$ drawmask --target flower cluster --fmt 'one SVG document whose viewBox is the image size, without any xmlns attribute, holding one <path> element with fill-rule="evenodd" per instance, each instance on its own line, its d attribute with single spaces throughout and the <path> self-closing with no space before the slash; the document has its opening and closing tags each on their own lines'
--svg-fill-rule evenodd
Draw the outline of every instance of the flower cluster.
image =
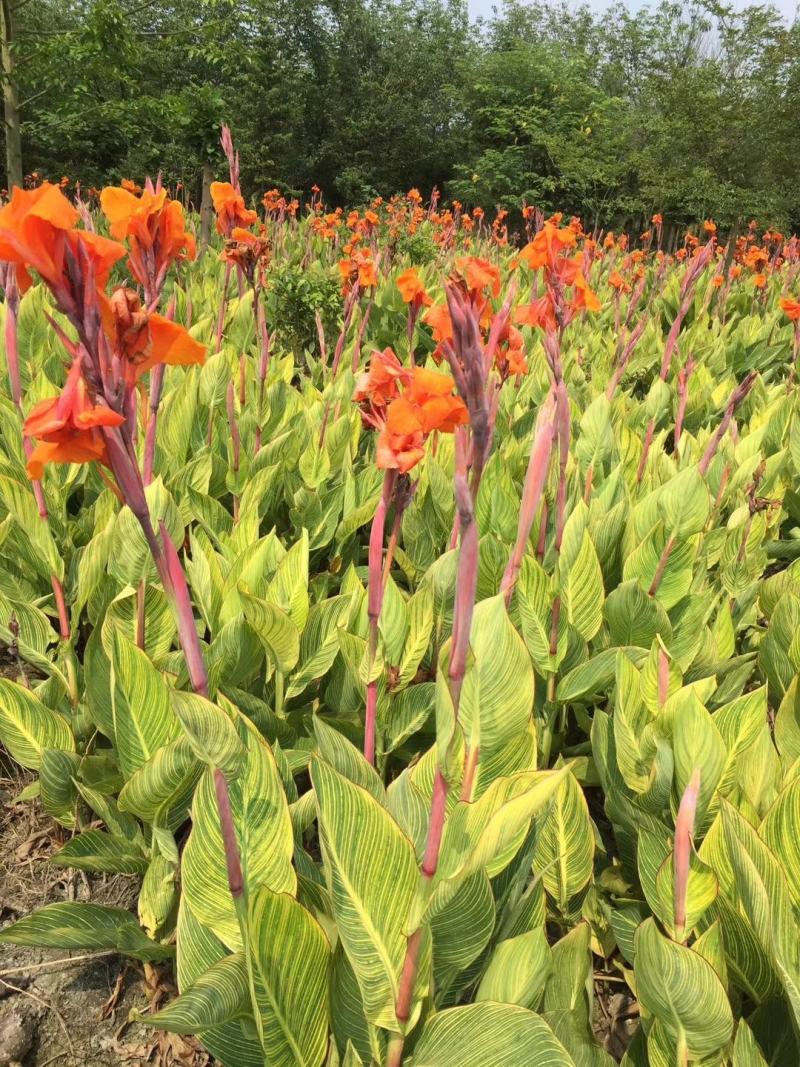
<svg viewBox="0 0 800 1067">
<path fill-rule="evenodd" d="M 359 377 L 353 399 L 360 405 L 365 423 L 379 430 L 376 448 L 377 468 L 407 473 L 424 458 L 426 438 L 434 431 L 450 433 L 468 421 L 468 413 L 463 401 L 453 394 L 455 386 L 453 379 L 446 375 L 420 367 L 404 368 L 391 348 L 374 354 L 368 371 Z"/>
</svg>

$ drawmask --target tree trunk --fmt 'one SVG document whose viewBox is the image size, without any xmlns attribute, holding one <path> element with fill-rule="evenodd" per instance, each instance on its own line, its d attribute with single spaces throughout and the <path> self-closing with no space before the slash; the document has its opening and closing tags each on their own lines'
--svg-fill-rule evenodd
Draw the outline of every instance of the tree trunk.
<svg viewBox="0 0 800 1067">
<path fill-rule="evenodd" d="M 9 192 L 16 186 L 23 187 L 22 149 L 17 96 L 17 85 L 14 74 L 14 63 L 12 51 L 13 37 L 13 30 L 10 0 L 0 0 L 0 61 L 3 89 L 7 181 Z"/>
<path fill-rule="evenodd" d="M 202 193 L 200 211 L 201 226 L 200 231 L 200 254 L 205 251 L 210 241 L 212 224 L 214 212 L 210 189 L 213 178 L 213 169 L 210 163 L 205 163 L 202 170 Z"/>
</svg>

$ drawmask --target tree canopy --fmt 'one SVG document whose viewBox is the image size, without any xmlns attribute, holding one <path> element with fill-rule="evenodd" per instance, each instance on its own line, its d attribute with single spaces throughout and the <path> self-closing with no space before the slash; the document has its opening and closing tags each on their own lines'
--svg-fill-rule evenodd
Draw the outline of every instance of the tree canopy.
<svg viewBox="0 0 800 1067">
<path fill-rule="evenodd" d="M 472 24 L 462 0 L 10 0 L 24 168 L 58 180 L 62 174 L 87 186 L 162 171 L 169 181 L 181 181 L 198 204 L 202 166 L 210 162 L 222 172 L 218 146 L 219 124 L 229 121 L 241 154 L 243 188 L 252 194 L 273 186 L 300 195 L 317 182 L 333 202 L 353 203 L 417 186 L 425 194 L 434 186 L 472 206 L 518 208 L 524 202 L 580 214 L 592 225 L 637 227 L 656 209 L 678 225 L 711 215 L 724 226 L 748 217 L 787 227 L 800 221 L 798 112 L 800 108 L 800 23 L 788 27 L 774 8 L 752 5 L 740 11 L 715 3 L 687 6 L 668 1 L 638 11 L 620 4 L 602 13 L 553 0 L 507 0 L 487 19 Z"/>
</svg>

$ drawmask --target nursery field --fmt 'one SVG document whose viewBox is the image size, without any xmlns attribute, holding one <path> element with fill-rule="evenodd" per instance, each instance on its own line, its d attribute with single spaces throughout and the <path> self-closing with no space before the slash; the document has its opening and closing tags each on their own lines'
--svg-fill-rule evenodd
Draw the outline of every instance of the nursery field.
<svg viewBox="0 0 800 1067">
<path fill-rule="evenodd" d="M 239 191 L 237 157 L 224 136 L 231 178 L 212 185 L 216 227 L 209 246 L 198 250 L 199 220 L 157 184 L 108 188 L 84 199 L 46 183 L 15 191 L 0 212 L 4 334 L 0 423 L 0 759 L 21 790 L 7 802 L 37 821 L 39 868 L 77 872 L 86 891 L 30 911 L 6 899 L 0 956 L 26 949 L 128 957 L 146 978 L 134 1007 L 143 1026 L 177 1036 L 164 1063 L 217 1062 L 230 1067 L 612 1067 L 796 1067 L 800 1059 L 800 461 L 798 386 L 800 243 L 752 224 L 726 243 L 711 220 L 666 246 L 658 214 L 645 234 L 584 233 L 579 221 L 525 209 L 515 224 L 409 193 L 356 210 L 328 210 L 318 189 L 305 206 L 269 192 L 251 208 Z M 118 900 L 102 888 L 127 875 Z"/>
</svg>

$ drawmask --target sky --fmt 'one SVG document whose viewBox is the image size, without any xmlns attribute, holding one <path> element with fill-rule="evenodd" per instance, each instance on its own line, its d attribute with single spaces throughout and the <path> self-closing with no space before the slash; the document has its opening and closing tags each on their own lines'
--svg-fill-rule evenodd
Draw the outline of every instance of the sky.
<svg viewBox="0 0 800 1067">
<path fill-rule="evenodd" d="M 487 17 L 491 15 L 493 6 L 499 6 L 499 0 L 469 0 L 470 13 L 472 18 Z M 771 0 L 772 6 L 776 7 L 788 22 L 792 21 L 796 14 L 798 6 L 798 0 Z M 588 0 L 590 6 L 597 11 L 601 11 L 610 5 L 604 0 Z M 642 0 L 630 0 L 629 6 L 635 9 L 647 6 Z M 740 8 L 746 6 L 741 0 L 734 0 L 733 7 Z"/>
</svg>

